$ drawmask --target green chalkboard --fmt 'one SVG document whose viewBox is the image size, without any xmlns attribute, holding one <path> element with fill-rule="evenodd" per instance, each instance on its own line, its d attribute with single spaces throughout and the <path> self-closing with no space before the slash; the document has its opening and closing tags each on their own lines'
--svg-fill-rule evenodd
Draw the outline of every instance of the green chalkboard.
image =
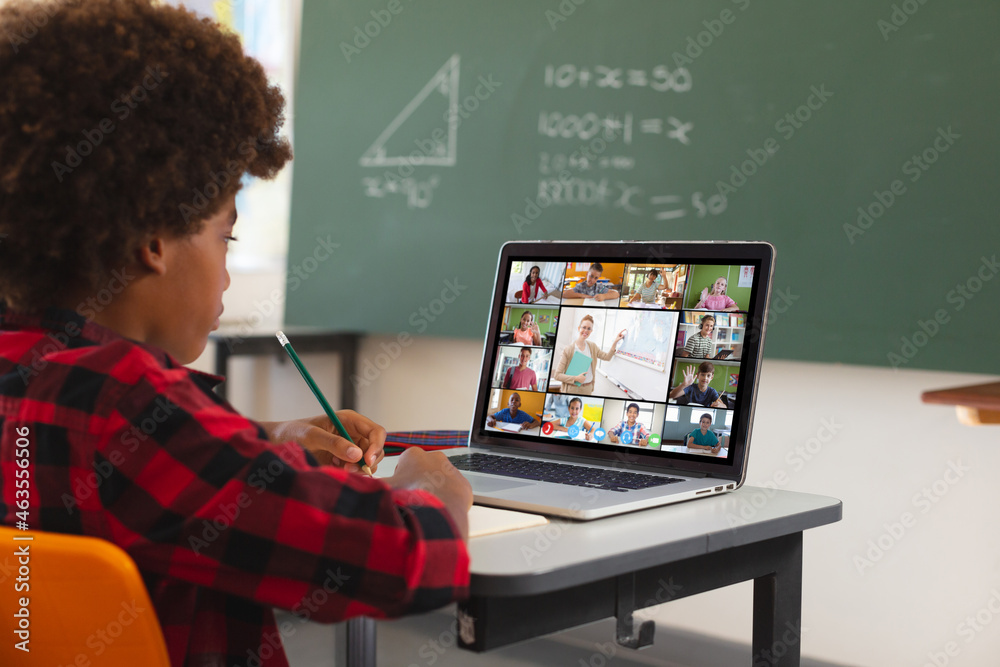
<svg viewBox="0 0 1000 667">
<path fill-rule="evenodd" d="M 771 357 L 981 372 L 982 346 L 1000 326 L 1000 268 L 992 259 L 1000 248 L 997 110 L 1000 104 L 1000 3 L 990 0 L 802 3 L 789 0 L 714 0 L 679 2 L 645 0 L 511 0 L 496 3 L 396 0 L 305 0 L 295 116 L 295 165 L 286 321 L 377 333 L 477 337 L 484 335 L 499 246 L 510 239 L 764 239 L 776 245 L 775 295 L 766 351 Z"/>
</svg>

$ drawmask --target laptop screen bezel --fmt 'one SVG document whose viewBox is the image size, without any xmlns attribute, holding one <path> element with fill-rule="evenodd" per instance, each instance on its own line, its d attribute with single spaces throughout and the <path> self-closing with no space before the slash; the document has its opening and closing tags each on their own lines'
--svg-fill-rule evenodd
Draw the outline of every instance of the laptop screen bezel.
<svg viewBox="0 0 1000 667">
<path fill-rule="evenodd" d="M 499 253 L 475 410 L 470 430 L 470 444 L 485 446 L 495 450 L 521 454 L 538 453 L 588 460 L 604 464 L 615 463 L 658 470 L 709 475 L 742 483 L 745 474 L 748 445 L 752 427 L 760 365 L 766 328 L 766 314 L 771 291 L 774 249 L 770 243 L 757 241 L 617 241 L 514 241 L 504 244 Z M 746 340 L 742 356 L 745 370 L 741 370 L 740 385 L 735 410 L 740 415 L 730 437 L 730 456 L 721 462 L 647 452 L 634 447 L 617 447 L 605 449 L 589 449 L 540 440 L 517 441 L 506 437 L 498 437 L 484 429 L 485 416 L 491 391 L 492 362 L 502 322 L 508 281 L 507 271 L 513 258 L 528 258 L 539 261 L 571 261 L 591 258 L 602 261 L 697 264 L 717 261 L 721 264 L 755 264 L 755 284 L 747 316 Z"/>
</svg>

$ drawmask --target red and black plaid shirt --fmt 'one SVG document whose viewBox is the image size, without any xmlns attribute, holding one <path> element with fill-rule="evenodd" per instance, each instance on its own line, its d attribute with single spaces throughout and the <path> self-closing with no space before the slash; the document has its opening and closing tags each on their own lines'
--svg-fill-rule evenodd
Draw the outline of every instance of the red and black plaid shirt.
<svg viewBox="0 0 1000 667">
<path fill-rule="evenodd" d="M 14 313 L 0 306 L 0 522 L 15 524 L 15 429 L 28 429 L 31 486 L 29 521 L 31 529 L 97 536 L 119 545 L 133 558 L 142 573 L 164 633 L 172 664 L 226 667 L 251 664 L 287 666 L 271 606 L 323 623 L 359 616 L 382 617 L 433 609 L 467 594 L 470 557 L 443 505 L 429 493 L 391 490 L 384 482 L 319 464 L 298 443 L 271 444 L 260 426 L 245 418 L 210 390 L 221 378 L 184 368 L 160 349 L 131 341 L 74 313 L 50 309 L 39 317 Z"/>
</svg>

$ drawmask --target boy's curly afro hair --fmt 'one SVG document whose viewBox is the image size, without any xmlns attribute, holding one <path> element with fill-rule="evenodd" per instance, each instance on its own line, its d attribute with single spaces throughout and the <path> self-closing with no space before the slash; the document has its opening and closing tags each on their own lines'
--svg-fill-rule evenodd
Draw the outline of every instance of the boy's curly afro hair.
<svg viewBox="0 0 1000 667">
<path fill-rule="evenodd" d="M 67 296 L 96 290 L 110 274 L 130 264 L 135 250 L 154 232 L 180 237 L 194 234 L 239 187 L 243 174 L 271 179 L 291 157 L 291 145 L 277 134 L 283 121 L 284 98 L 276 86 L 269 85 L 260 63 L 244 54 L 239 38 L 181 8 L 155 4 L 150 0 L 61 0 L 45 3 L 15 0 L 0 7 L 0 300 L 19 310 L 33 311 L 65 300 Z"/>
</svg>

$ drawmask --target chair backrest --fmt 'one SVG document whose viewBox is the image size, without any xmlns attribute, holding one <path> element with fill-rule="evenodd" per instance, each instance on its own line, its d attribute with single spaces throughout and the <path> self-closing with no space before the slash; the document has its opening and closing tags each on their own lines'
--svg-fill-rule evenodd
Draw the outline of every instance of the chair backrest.
<svg viewBox="0 0 1000 667">
<path fill-rule="evenodd" d="M 95 667 L 171 667 L 160 625 L 137 567 L 123 550 L 107 541 L 95 538 L 36 531 L 24 532 L 0 526 L 0 623 L 0 665 L 15 667 L 22 665 L 91 665 Z M 18 648 L 19 643 L 31 650 L 27 653 Z"/>
</svg>

